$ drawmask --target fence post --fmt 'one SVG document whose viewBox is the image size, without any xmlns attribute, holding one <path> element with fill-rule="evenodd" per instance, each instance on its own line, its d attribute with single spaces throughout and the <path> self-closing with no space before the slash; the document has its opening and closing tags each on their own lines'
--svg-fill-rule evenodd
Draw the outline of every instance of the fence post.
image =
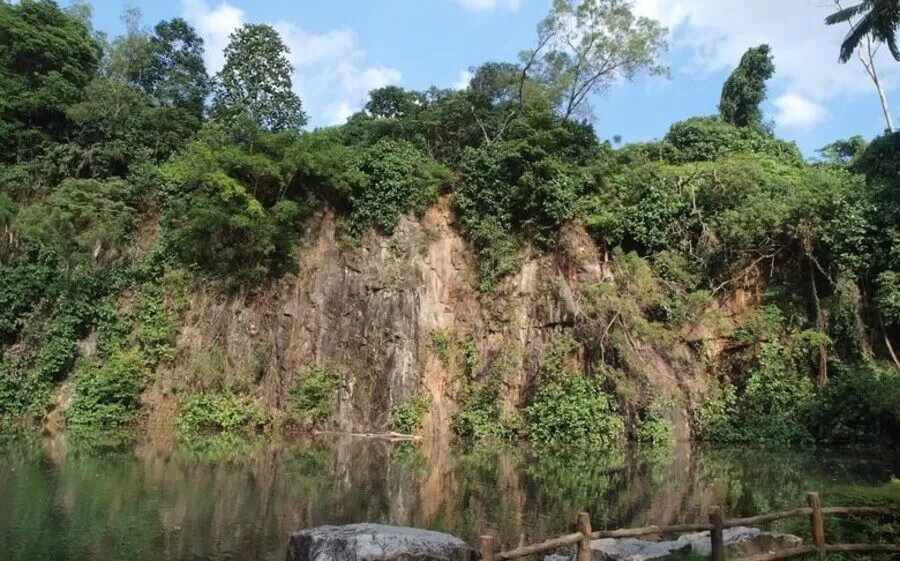
<svg viewBox="0 0 900 561">
<path fill-rule="evenodd" d="M 812 510 L 810 517 L 812 534 L 817 550 L 818 561 L 825 561 L 827 554 L 824 527 L 824 520 L 820 498 L 817 492 L 807 492 L 808 503 Z"/>
<path fill-rule="evenodd" d="M 711 542 L 712 561 L 725 561 L 725 554 L 723 528 L 723 517 L 721 509 L 715 506 L 710 509 L 709 517 L 710 523 L 714 526 L 710 534 Z"/>
<path fill-rule="evenodd" d="M 577 561 L 591 561 L 592 556 L 591 551 L 591 538 L 592 530 L 589 512 L 580 512 L 577 516 L 577 527 L 579 532 L 583 535 L 583 539 L 578 544 L 578 548 Z"/>
<path fill-rule="evenodd" d="M 482 561 L 494 561 L 494 536 L 490 535 L 482 535 L 481 538 L 481 553 Z"/>
</svg>

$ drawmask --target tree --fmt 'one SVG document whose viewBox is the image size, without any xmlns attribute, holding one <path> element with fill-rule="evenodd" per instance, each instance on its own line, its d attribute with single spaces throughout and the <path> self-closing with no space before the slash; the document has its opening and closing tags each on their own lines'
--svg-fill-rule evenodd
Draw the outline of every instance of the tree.
<svg viewBox="0 0 900 561">
<path fill-rule="evenodd" d="M 203 40 L 183 18 L 175 18 L 168 21 L 161 21 L 155 26 L 154 34 L 150 39 L 152 58 L 149 71 L 143 84 L 144 91 L 160 104 L 185 109 L 198 117 L 202 115 L 204 104 L 210 88 L 209 80 L 203 59 Z"/>
<path fill-rule="evenodd" d="M 893 118 L 892 118 L 889 106 L 877 68 L 875 60 L 880 44 L 877 40 L 873 41 L 873 32 L 871 31 L 862 36 L 854 49 L 861 64 L 873 83 L 879 96 L 882 111 L 886 124 L 886 130 L 889 132 L 894 132 Z M 852 33 L 860 22 L 854 22 L 852 16 L 847 16 L 846 21 L 850 27 Z M 834 0 L 834 5 L 840 11 L 843 9 L 839 0 Z M 842 57 L 841 62 L 847 62 L 849 58 L 845 61 Z"/>
<path fill-rule="evenodd" d="M 480 108 L 484 107 L 503 108 L 518 101 L 519 90 L 522 79 L 522 68 L 519 64 L 498 62 L 487 62 L 475 68 L 471 68 L 472 76 L 470 82 L 471 96 L 475 105 Z"/>
<path fill-rule="evenodd" d="M 246 114 L 261 127 L 273 132 L 302 127 L 307 121 L 300 99 L 292 90 L 291 76 L 293 69 L 287 58 L 289 50 L 275 30 L 270 26 L 263 24 L 246 24 L 231 35 L 229 44 L 225 50 L 225 65 L 217 76 L 212 111 L 213 116 L 230 122 L 242 114 Z"/>
<path fill-rule="evenodd" d="M 370 98 L 365 107 L 366 111 L 375 118 L 401 118 L 413 115 L 422 104 L 421 96 L 416 92 L 408 92 L 398 86 L 388 86 L 373 90 L 369 94 Z"/>
<path fill-rule="evenodd" d="M 837 140 L 816 151 L 822 156 L 822 160 L 827 163 L 842 164 L 848 164 L 852 162 L 865 151 L 868 143 L 860 135 L 856 135 L 847 139 L 843 139 Z"/>
<path fill-rule="evenodd" d="M 554 0 L 550 14 L 538 25 L 538 46 L 522 54 L 526 73 L 534 64 L 541 79 L 557 92 L 560 112 L 566 120 L 577 114 L 585 115 L 591 113 L 584 103 L 589 95 L 604 91 L 620 79 L 631 80 L 641 72 L 653 76 L 668 74 L 668 69 L 656 61 L 667 49 L 665 38 L 667 30 L 654 20 L 634 15 L 632 0 Z"/>
<path fill-rule="evenodd" d="M 46 0 L 24 0 L 19 4 L 0 3 L 0 89 L 3 93 L 0 103 L 0 151 L 4 160 L 24 157 L 31 148 L 47 135 L 54 137 L 62 136 L 66 123 L 63 112 L 66 106 L 80 99 L 82 89 L 93 77 L 98 65 L 101 49 L 83 20 L 60 10 L 56 3 Z"/>
<path fill-rule="evenodd" d="M 733 125 L 741 127 L 762 127 L 762 115 L 759 107 L 766 96 L 766 82 L 774 75 L 775 67 L 769 46 L 763 44 L 757 47 L 748 49 L 742 57 L 739 64 L 726 81 L 723 87 L 719 108 L 720 113 L 724 121 Z"/>
<path fill-rule="evenodd" d="M 875 41 L 887 44 L 894 58 L 900 62 L 900 50 L 897 43 L 897 28 L 900 23 L 900 3 L 896 0 L 863 0 L 858 4 L 840 9 L 826 18 L 826 25 L 832 25 L 846 23 L 851 23 L 851 28 L 841 45 L 839 58 L 840 62 L 845 63 L 851 58 L 853 53 L 861 44 L 865 37 L 870 35 Z M 853 23 L 853 19 L 860 15 L 860 20 Z"/>
<path fill-rule="evenodd" d="M 126 8 L 121 20 L 125 23 L 126 33 L 114 39 L 108 48 L 109 52 L 105 65 L 106 74 L 112 78 L 126 81 L 138 87 L 144 80 L 149 70 L 152 57 L 150 38 L 146 32 L 140 28 L 141 20 L 141 12 L 137 7 Z"/>
</svg>

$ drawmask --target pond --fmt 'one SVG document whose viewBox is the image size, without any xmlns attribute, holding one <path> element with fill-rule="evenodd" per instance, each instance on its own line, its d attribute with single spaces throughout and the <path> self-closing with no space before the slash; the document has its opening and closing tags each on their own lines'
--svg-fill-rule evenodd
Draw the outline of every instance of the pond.
<svg viewBox="0 0 900 561">
<path fill-rule="evenodd" d="M 0 551 L 5 561 L 282 560 L 288 533 L 308 526 L 368 521 L 449 531 L 475 544 L 480 533 L 495 530 L 506 548 L 558 535 L 567 529 L 566 513 L 588 510 L 595 529 L 702 521 L 711 505 L 721 505 L 729 515 L 746 515 L 803 505 L 807 489 L 826 493 L 837 484 L 882 484 L 898 471 L 897 458 L 875 451 L 712 449 L 683 444 L 663 448 L 598 450 L 578 455 L 546 455 L 518 449 L 477 449 L 464 453 L 440 443 L 419 444 L 350 439 L 275 445 L 226 439 L 185 445 L 141 443 L 115 452 L 79 447 L 60 437 L 50 440 L 20 440 L 3 448 L 0 458 Z"/>
</svg>

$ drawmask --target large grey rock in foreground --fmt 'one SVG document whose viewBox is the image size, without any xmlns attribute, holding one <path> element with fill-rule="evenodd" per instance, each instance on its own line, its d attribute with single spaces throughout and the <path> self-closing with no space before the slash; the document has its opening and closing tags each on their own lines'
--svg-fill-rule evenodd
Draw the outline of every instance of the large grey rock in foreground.
<svg viewBox="0 0 900 561">
<path fill-rule="evenodd" d="M 594 540 L 591 544 L 593 561 L 660 561 L 668 559 L 676 550 L 677 543 L 673 541 L 654 542 L 631 538 L 619 539 L 609 539 Z"/>
<path fill-rule="evenodd" d="M 802 546 L 802 539 L 794 535 L 769 532 L 765 532 L 757 528 L 740 526 L 723 530 L 723 535 L 727 559 L 737 559 Z M 711 547 L 710 532 L 704 532 L 681 535 L 676 543 L 682 546 L 690 546 L 693 554 L 707 556 L 711 556 Z"/>
<path fill-rule="evenodd" d="M 629 538 L 592 540 L 591 545 L 593 561 L 666 561 L 687 553 L 702 556 L 711 556 L 710 532 L 683 534 L 675 541 L 651 541 Z M 758 528 L 744 527 L 736 527 L 723 530 L 723 535 L 727 559 L 735 559 L 802 546 L 802 540 L 796 536 L 762 531 Z M 544 561 L 575 561 L 575 551 L 574 546 L 546 557 Z"/>
<path fill-rule="evenodd" d="M 341 526 L 324 526 L 298 531 L 291 536 L 286 557 L 287 561 L 463 561 L 477 558 L 468 544 L 452 535 L 421 529 L 373 524 L 353 524 Z"/>
</svg>

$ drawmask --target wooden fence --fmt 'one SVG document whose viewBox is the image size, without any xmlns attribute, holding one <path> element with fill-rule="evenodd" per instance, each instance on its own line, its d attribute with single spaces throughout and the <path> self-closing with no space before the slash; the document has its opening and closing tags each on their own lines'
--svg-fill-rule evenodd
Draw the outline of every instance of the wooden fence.
<svg viewBox="0 0 900 561">
<path fill-rule="evenodd" d="M 810 492 L 808 496 L 808 507 L 750 517 L 724 520 L 721 508 L 713 507 L 709 515 L 709 523 L 656 526 L 606 531 L 592 531 L 590 515 L 583 512 L 577 515 L 577 532 L 539 543 L 505 551 L 495 552 L 495 536 L 487 535 L 481 536 L 481 555 L 483 561 L 506 561 L 538 554 L 548 553 L 567 546 L 577 544 L 577 561 L 591 561 L 590 540 L 606 538 L 620 538 L 692 532 L 710 531 L 712 555 L 712 561 L 725 561 L 724 529 L 739 526 L 753 526 L 793 517 L 809 517 L 814 545 L 800 547 L 744 558 L 740 561 L 776 561 L 804 555 L 816 554 L 819 561 L 824 561 L 827 553 L 900 553 L 900 544 L 828 544 L 825 537 L 824 515 L 885 515 L 900 514 L 898 508 L 858 507 L 822 507 L 818 493 Z"/>
</svg>

